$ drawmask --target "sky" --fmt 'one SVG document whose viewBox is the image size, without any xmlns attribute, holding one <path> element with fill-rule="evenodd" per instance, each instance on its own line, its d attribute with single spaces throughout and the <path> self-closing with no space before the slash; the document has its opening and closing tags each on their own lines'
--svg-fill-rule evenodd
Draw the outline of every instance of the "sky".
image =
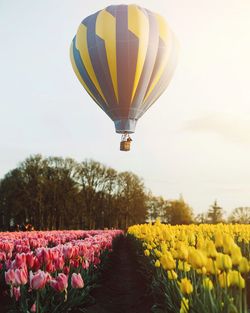
<svg viewBox="0 0 250 313">
<path fill-rule="evenodd" d="M 44 155 L 71 157 L 79 161 L 90 158 L 121 171 L 132 171 L 144 179 L 145 185 L 156 195 L 161 195 L 168 199 L 176 199 L 181 194 L 197 214 L 205 212 L 216 199 L 227 215 L 233 209 L 240 206 L 250 206 L 250 50 L 250 0 L 137 0 L 136 4 L 159 13 L 165 17 L 178 39 L 180 46 L 179 63 L 174 76 L 167 90 L 154 105 L 138 122 L 136 132 L 133 136 L 132 150 L 128 153 L 119 152 L 120 135 L 115 133 L 113 123 L 90 98 L 79 83 L 71 67 L 69 56 L 70 43 L 81 21 L 87 16 L 111 4 L 121 4 L 121 1 L 45 0 L 41 1 L 27 0 L 0 0 L 0 178 L 30 155 L 40 153 Z M 124 4 L 135 3 L 126 0 Z"/>
</svg>

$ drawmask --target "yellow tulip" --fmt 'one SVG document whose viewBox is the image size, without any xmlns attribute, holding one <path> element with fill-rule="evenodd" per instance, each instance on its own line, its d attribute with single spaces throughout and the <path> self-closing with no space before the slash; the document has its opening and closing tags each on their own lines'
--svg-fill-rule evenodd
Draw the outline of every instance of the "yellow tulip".
<svg viewBox="0 0 250 313">
<path fill-rule="evenodd" d="M 169 281 L 170 280 L 176 280 L 178 277 L 177 273 L 173 270 L 168 270 L 170 271 L 167 271 Z"/>
<path fill-rule="evenodd" d="M 213 259 L 209 258 L 208 257 L 206 266 L 207 272 L 207 273 L 215 275 L 218 273 L 218 269 L 216 263 Z"/>
<path fill-rule="evenodd" d="M 189 272 L 191 268 L 191 265 L 184 261 L 179 260 L 178 263 L 178 269 L 185 272 Z"/>
<path fill-rule="evenodd" d="M 188 256 L 188 250 L 186 245 L 182 244 L 180 244 L 177 250 L 177 257 L 181 260 L 187 260 Z"/>
<path fill-rule="evenodd" d="M 207 272 L 207 270 L 205 266 L 203 266 L 203 267 L 196 270 L 197 273 L 200 274 L 205 275 Z"/>
<path fill-rule="evenodd" d="M 216 258 L 216 257 L 218 253 L 215 246 L 214 242 L 210 241 L 209 241 L 206 247 L 207 252 L 207 256 L 212 258 Z"/>
<path fill-rule="evenodd" d="M 235 244 L 234 244 L 232 248 L 231 249 L 231 256 L 233 265 L 239 265 L 240 262 L 242 258 L 242 255 L 240 247 Z"/>
<path fill-rule="evenodd" d="M 216 232 L 215 235 L 215 244 L 216 248 L 222 247 L 223 245 L 223 237 L 221 232 L 219 231 L 220 232 Z"/>
<path fill-rule="evenodd" d="M 220 253 L 218 253 L 216 259 L 216 265 L 218 269 L 225 270 L 227 271 L 231 269 L 232 267 L 232 261 L 229 255 L 224 254 Z"/>
<path fill-rule="evenodd" d="M 219 283 L 221 288 L 225 288 L 230 286 L 230 283 L 229 276 L 226 272 L 222 272 L 218 277 Z"/>
<path fill-rule="evenodd" d="M 184 279 L 181 279 L 180 285 L 180 289 L 182 293 L 183 294 L 187 294 L 187 295 L 192 293 L 193 292 L 193 288 L 192 284 L 190 280 L 186 278 L 182 278 Z"/>
<path fill-rule="evenodd" d="M 232 249 L 234 245 L 234 241 L 232 237 L 230 235 L 226 234 L 225 234 L 223 238 L 223 252 L 228 254 L 231 253 L 231 249 Z"/>
<path fill-rule="evenodd" d="M 155 263 L 155 267 L 159 268 L 161 264 L 159 260 L 156 260 Z"/>
<path fill-rule="evenodd" d="M 157 257 L 160 258 L 162 255 L 161 251 L 157 250 L 159 249 L 154 249 L 154 252 Z"/>
<path fill-rule="evenodd" d="M 242 257 L 240 262 L 239 265 L 239 272 L 244 273 L 248 273 L 250 271 L 250 267 L 248 261 L 245 257 Z"/>
<path fill-rule="evenodd" d="M 204 266 L 206 265 L 207 259 L 203 252 L 200 250 L 194 250 L 189 253 L 188 261 L 194 269 L 200 269 Z"/>
<path fill-rule="evenodd" d="M 180 313 L 188 313 L 189 311 L 189 301 L 188 299 L 183 297 L 181 300 L 181 304 Z"/>
<path fill-rule="evenodd" d="M 163 254 L 160 259 L 160 262 L 162 266 L 165 270 L 172 270 L 176 268 L 176 263 L 171 254 L 169 253 L 165 253 L 167 254 Z"/>
<path fill-rule="evenodd" d="M 213 282 L 207 277 L 203 279 L 203 286 L 205 289 L 212 290 L 213 288 Z"/>
<path fill-rule="evenodd" d="M 243 277 L 241 276 L 240 272 L 239 272 L 235 270 L 234 270 L 230 272 L 229 271 L 228 277 L 229 275 L 229 279 L 230 285 L 240 287 L 238 288 L 244 289 L 245 287 L 245 281 Z"/>
</svg>

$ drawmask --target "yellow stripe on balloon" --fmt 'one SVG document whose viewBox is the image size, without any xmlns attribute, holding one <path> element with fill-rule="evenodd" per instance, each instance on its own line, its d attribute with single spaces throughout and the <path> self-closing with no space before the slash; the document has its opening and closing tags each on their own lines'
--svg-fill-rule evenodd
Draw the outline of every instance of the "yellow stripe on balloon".
<svg viewBox="0 0 250 313">
<path fill-rule="evenodd" d="M 108 64 L 111 76 L 113 86 L 117 102 L 119 101 L 118 98 L 119 98 L 118 93 L 117 72 L 117 68 L 116 45 L 116 20 L 114 16 L 107 11 L 106 10 L 102 10 L 98 15 L 96 21 L 96 35 L 103 39 L 105 43 L 105 47 L 107 55 Z"/>
<path fill-rule="evenodd" d="M 157 20 L 158 25 L 159 33 L 160 38 L 165 42 L 163 43 L 167 43 L 168 38 L 169 34 L 169 29 L 168 25 L 163 17 L 157 14 L 154 14 Z"/>
<path fill-rule="evenodd" d="M 167 24 L 162 16 L 155 14 L 156 19 L 158 24 L 159 36 L 162 40 L 167 46 L 167 50 L 165 55 L 163 59 L 162 59 L 158 69 L 147 93 L 144 98 L 144 102 L 145 102 L 153 90 L 156 85 L 159 81 L 166 67 L 169 57 L 171 49 L 170 47 L 172 46 L 171 41 L 171 36 L 170 31 Z"/>
<path fill-rule="evenodd" d="M 82 78 L 76 65 L 73 53 L 73 41 L 72 41 L 70 49 L 70 57 L 72 66 L 75 73 L 78 79 L 89 94 L 96 102 L 97 104 L 98 102 L 97 100 L 90 90 Z"/>
<path fill-rule="evenodd" d="M 146 57 L 149 41 L 149 21 L 147 16 L 135 5 L 128 5 L 128 28 L 139 40 L 139 44 L 136 69 L 134 81 L 132 94 L 131 101 L 132 102 L 135 95 L 136 89 L 137 89 L 142 72 Z"/>
<path fill-rule="evenodd" d="M 100 86 L 95 73 L 93 67 L 90 57 L 88 48 L 87 35 L 87 28 L 85 25 L 81 24 L 80 25 L 77 32 L 76 39 L 76 47 L 79 51 L 82 61 L 87 72 L 91 80 L 96 88 L 103 99 L 106 104 L 107 102 L 103 93 Z"/>
</svg>

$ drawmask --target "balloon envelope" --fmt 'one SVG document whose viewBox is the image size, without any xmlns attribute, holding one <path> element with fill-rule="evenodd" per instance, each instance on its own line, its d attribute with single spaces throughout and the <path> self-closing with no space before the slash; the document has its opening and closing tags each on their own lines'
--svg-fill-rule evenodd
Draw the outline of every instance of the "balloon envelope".
<svg viewBox="0 0 250 313">
<path fill-rule="evenodd" d="M 167 87 L 171 79 L 177 63 L 178 49 L 177 40 L 162 16 L 135 5 L 112 5 L 102 10 L 97 12 L 84 19 L 80 25 L 71 45 L 70 53 L 72 66 L 79 80 L 90 96 L 114 122 L 117 133 L 134 133 L 137 121 L 159 97 Z"/>
</svg>

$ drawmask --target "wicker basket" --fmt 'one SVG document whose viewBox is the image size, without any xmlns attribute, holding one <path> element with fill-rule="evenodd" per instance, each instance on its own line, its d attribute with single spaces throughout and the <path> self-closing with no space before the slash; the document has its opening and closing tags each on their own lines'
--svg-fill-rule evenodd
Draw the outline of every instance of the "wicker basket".
<svg viewBox="0 0 250 313">
<path fill-rule="evenodd" d="M 123 151 L 130 151 L 130 145 L 131 141 L 121 141 L 120 144 L 120 150 Z"/>
</svg>

